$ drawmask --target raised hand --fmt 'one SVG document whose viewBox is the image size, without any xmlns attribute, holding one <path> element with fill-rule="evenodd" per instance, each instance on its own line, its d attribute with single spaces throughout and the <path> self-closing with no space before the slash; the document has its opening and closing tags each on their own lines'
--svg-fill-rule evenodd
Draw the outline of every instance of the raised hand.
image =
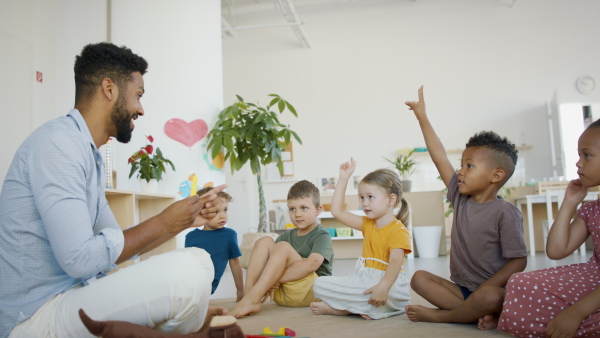
<svg viewBox="0 0 600 338">
<path fill-rule="evenodd" d="M 424 98 L 423 91 L 423 86 L 421 86 L 418 91 L 418 97 L 419 101 L 406 101 L 405 103 L 409 108 L 409 110 L 413 110 L 414 113 L 417 118 L 419 118 L 424 115 L 425 115 L 426 111 Z"/>
<path fill-rule="evenodd" d="M 351 176 L 354 171 L 356 167 L 356 161 L 352 158 L 350 158 L 350 161 L 341 164 L 340 167 L 340 177 L 344 177 L 348 178 Z"/>
</svg>

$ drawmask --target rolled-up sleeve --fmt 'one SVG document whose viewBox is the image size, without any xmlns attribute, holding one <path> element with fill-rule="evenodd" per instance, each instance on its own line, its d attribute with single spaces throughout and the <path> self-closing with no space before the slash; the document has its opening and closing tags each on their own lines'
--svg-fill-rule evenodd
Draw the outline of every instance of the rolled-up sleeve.
<svg viewBox="0 0 600 338">
<path fill-rule="evenodd" d="M 109 260 L 112 264 L 108 270 L 112 270 L 116 268 L 116 264 L 115 263 L 122 252 L 124 247 L 124 236 L 123 231 L 119 229 L 108 228 L 101 231 L 100 235 L 104 236 L 105 244 Z"/>
</svg>

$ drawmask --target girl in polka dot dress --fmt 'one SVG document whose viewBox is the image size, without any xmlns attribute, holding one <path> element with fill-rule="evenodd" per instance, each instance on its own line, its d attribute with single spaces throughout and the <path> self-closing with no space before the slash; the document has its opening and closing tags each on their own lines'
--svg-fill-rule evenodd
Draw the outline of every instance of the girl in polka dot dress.
<svg viewBox="0 0 600 338">
<path fill-rule="evenodd" d="M 571 220 L 576 208 L 583 200 L 589 188 L 600 185 L 600 119 L 589 126 L 580 137 L 578 143 L 579 160 L 577 164 L 579 179 L 571 181 L 567 187 L 564 200 L 548 235 L 547 244 L 547 256 L 552 259 L 561 259 L 573 253 L 591 235 L 594 242 L 594 251 L 590 260 L 585 263 L 554 267 L 536 271 L 513 274 L 507 285 L 505 300 L 499 323 L 499 329 L 520 337 L 600 337 L 600 200 L 585 203 L 577 212 L 575 218 Z"/>
</svg>

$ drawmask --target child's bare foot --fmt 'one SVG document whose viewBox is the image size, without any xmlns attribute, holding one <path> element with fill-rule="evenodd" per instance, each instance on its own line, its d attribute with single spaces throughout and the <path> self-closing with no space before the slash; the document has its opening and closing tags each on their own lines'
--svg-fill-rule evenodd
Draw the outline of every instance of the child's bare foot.
<svg viewBox="0 0 600 338">
<path fill-rule="evenodd" d="M 498 324 L 498 319 L 496 316 L 489 314 L 491 315 L 486 315 L 479 319 L 478 324 L 478 329 L 481 330 L 492 330 L 497 328 Z"/>
<path fill-rule="evenodd" d="M 367 320 L 371 320 L 373 319 L 369 316 L 364 314 L 359 315 L 364 319 Z"/>
<path fill-rule="evenodd" d="M 110 338 L 122 337 L 141 338 L 162 338 L 165 334 L 140 325 L 122 321 L 97 321 L 93 320 L 80 308 L 79 313 L 80 318 L 87 329 L 91 333 L 95 336 L 98 336 Z"/>
<path fill-rule="evenodd" d="M 310 304 L 310 305 L 312 312 L 317 315 L 348 315 L 351 313 L 349 312 L 344 310 L 340 310 L 333 308 L 324 302 L 314 302 Z"/>
<path fill-rule="evenodd" d="M 219 316 L 226 315 L 228 311 L 227 309 L 223 307 L 219 307 L 209 306 L 207 312 L 204 323 L 198 332 L 201 332 L 209 328 L 211 321 L 215 316 Z"/>
<path fill-rule="evenodd" d="M 439 315 L 441 310 L 437 309 L 427 308 L 423 306 L 419 305 L 409 305 L 405 308 L 407 316 L 410 320 L 416 322 L 420 321 L 427 322 L 441 322 Z"/>
<path fill-rule="evenodd" d="M 246 297 L 244 297 L 234 308 L 231 312 L 231 315 L 235 316 L 237 318 L 242 317 L 247 315 L 251 315 L 261 310 L 261 303 L 254 304 Z"/>
</svg>

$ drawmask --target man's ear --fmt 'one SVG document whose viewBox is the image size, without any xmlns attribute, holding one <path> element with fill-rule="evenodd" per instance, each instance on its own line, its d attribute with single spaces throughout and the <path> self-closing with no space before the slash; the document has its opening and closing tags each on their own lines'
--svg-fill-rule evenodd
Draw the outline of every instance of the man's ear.
<svg viewBox="0 0 600 338">
<path fill-rule="evenodd" d="M 492 183 L 496 183 L 502 181 L 504 178 L 506 174 L 505 171 L 499 168 L 498 168 L 494 170 L 491 180 Z"/>
<path fill-rule="evenodd" d="M 105 97 L 108 101 L 112 101 L 117 99 L 118 95 L 118 86 L 112 80 L 108 78 L 104 78 L 101 84 L 101 89 L 103 97 Z"/>
</svg>

